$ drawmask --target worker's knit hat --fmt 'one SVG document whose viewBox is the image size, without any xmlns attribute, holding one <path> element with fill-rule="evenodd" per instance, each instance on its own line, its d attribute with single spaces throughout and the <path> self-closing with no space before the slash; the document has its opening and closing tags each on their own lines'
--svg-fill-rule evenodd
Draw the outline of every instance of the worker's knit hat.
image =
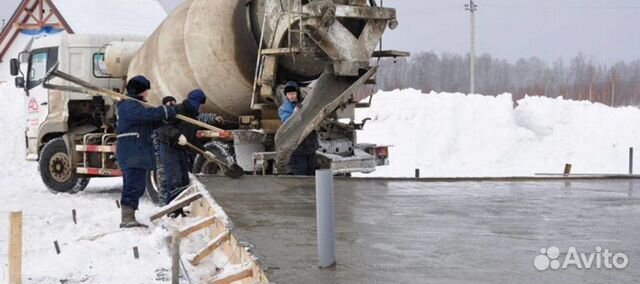
<svg viewBox="0 0 640 284">
<path fill-rule="evenodd" d="M 205 103 L 206 101 L 206 97 L 203 91 L 199 89 L 198 89 L 191 91 L 188 95 L 187 100 L 186 98 L 185 103 L 190 109 L 190 110 L 196 113 L 200 105 Z"/>
<path fill-rule="evenodd" d="M 297 83 L 292 81 L 288 81 L 285 85 L 284 92 L 285 94 L 289 92 L 297 92 L 299 95 L 299 87 Z"/>
<path fill-rule="evenodd" d="M 150 83 L 148 79 L 143 76 L 139 75 L 130 79 L 126 86 L 127 94 L 130 96 L 138 97 L 138 94 L 142 93 L 147 90 L 151 88 Z"/>
</svg>

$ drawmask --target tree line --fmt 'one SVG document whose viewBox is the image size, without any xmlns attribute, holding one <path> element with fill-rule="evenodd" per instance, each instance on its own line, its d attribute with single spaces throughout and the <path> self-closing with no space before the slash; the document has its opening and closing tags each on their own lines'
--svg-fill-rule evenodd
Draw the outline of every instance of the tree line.
<svg viewBox="0 0 640 284">
<path fill-rule="evenodd" d="M 562 96 L 567 99 L 587 100 L 613 106 L 640 105 L 640 59 L 629 62 L 622 61 L 611 65 L 597 63 L 593 58 L 588 58 L 582 53 L 566 62 L 559 59 L 550 64 L 536 57 L 520 59 L 513 63 L 484 54 L 476 58 L 475 79 L 475 93 L 487 95 L 497 95 L 507 92 L 513 94 L 513 99 L 517 100 L 529 95 L 556 97 Z M 469 56 L 464 56 L 446 53 L 439 55 L 433 52 L 420 52 L 408 58 L 381 60 L 377 79 L 377 89 L 386 90 L 409 88 L 419 89 L 425 92 L 455 92 L 468 93 L 470 89 Z"/>
</svg>

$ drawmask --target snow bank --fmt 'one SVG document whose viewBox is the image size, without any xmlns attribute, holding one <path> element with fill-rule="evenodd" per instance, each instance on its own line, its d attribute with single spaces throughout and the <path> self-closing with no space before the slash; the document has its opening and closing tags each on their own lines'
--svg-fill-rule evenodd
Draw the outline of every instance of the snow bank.
<svg viewBox="0 0 640 284">
<path fill-rule="evenodd" d="M 628 147 L 640 147 L 640 110 L 633 107 L 613 108 L 597 103 L 540 97 L 526 97 L 518 102 L 515 108 L 510 94 L 504 94 L 496 97 L 445 93 L 434 93 L 424 94 L 416 90 L 381 92 L 374 96 L 371 109 L 358 109 L 355 119 L 372 118 L 358 136 L 359 141 L 393 145 L 390 151 L 390 164 L 367 176 L 383 176 L 406 177 L 414 175 L 414 169 L 419 169 L 423 177 L 460 176 L 530 176 L 536 173 L 561 173 L 565 163 L 572 163 L 574 173 L 628 173 Z"/>
</svg>

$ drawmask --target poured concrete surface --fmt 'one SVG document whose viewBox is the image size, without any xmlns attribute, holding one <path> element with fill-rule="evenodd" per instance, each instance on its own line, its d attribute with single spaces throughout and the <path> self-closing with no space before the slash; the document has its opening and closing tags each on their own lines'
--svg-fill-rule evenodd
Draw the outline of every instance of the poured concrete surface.
<svg viewBox="0 0 640 284">
<path fill-rule="evenodd" d="M 234 235 L 255 246 L 251 252 L 258 256 L 271 281 L 277 283 L 545 283 L 552 281 L 562 283 L 633 283 L 640 278 L 640 181 L 626 180 L 574 180 L 570 182 L 551 180 L 544 181 L 424 182 L 349 179 L 336 180 L 334 192 L 336 225 L 337 267 L 332 270 L 317 269 L 315 202 L 315 188 L 313 178 L 247 177 L 237 180 L 214 177 L 200 177 L 202 181 L 235 224 Z M 552 246 L 559 247 L 561 254 L 559 258 L 562 262 L 569 247 L 576 247 L 578 252 L 595 253 L 597 245 L 614 253 L 623 252 L 629 257 L 629 265 L 623 269 L 577 269 L 574 265 L 567 269 L 537 271 L 533 263 L 540 250 Z"/>
</svg>

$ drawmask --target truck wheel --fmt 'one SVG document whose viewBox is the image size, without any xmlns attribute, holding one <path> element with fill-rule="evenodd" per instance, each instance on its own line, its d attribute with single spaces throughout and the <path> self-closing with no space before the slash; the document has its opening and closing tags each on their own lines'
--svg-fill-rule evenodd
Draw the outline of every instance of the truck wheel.
<svg viewBox="0 0 640 284">
<path fill-rule="evenodd" d="M 216 163 L 207 161 L 205 158 L 200 155 L 197 155 L 194 161 L 192 172 L 195 174 L 218 175 L 223 175 L 223 171 L 221 169 Z M 205 145 L 205 149 L 212 152 L 219 160 L 225 161 L 229 164 L 236 163 L 233 154 L 231 153 L 230 146 L 227 144 L 215 141 Z"/>
<path fill-rule="evenodd" d="M 152 170 L 147 172 L 146 187 L 146 192 L 149 198 L 153 204 L 159 206 L 160 204 L 161 181 L 161 176 L 157 170 Z"/>
<path fill-rule="evenodd" d="M 160 195 L 165 184 L 165 179 L 164 172 L 162 164 L 160 157 L 160 146 L 155 134 L 154 133 L 153 140 L 153 146 L 155 162 L 156 169 L 147 172 L 146 185 L 146 192 L 149 198 L 153 204 L 158 206 L 161 204 Z"/>
<path fill-rule="evenodd" d="M 46 143 L 41 153 L 39 161 L 39 170 L 43 182 L 49 190 L 55 193 L 59 193 L 61 192 L 73 194 L 85 189 L 88 184 L 90 179 L 85 177 L 81 177 L 76 174 L 74 167 L 70 166 L 71 162 L 71 158 L 67 152 L 67 149 L 64 140 L 61 138 L 56 138 Z"/>
</svg>

